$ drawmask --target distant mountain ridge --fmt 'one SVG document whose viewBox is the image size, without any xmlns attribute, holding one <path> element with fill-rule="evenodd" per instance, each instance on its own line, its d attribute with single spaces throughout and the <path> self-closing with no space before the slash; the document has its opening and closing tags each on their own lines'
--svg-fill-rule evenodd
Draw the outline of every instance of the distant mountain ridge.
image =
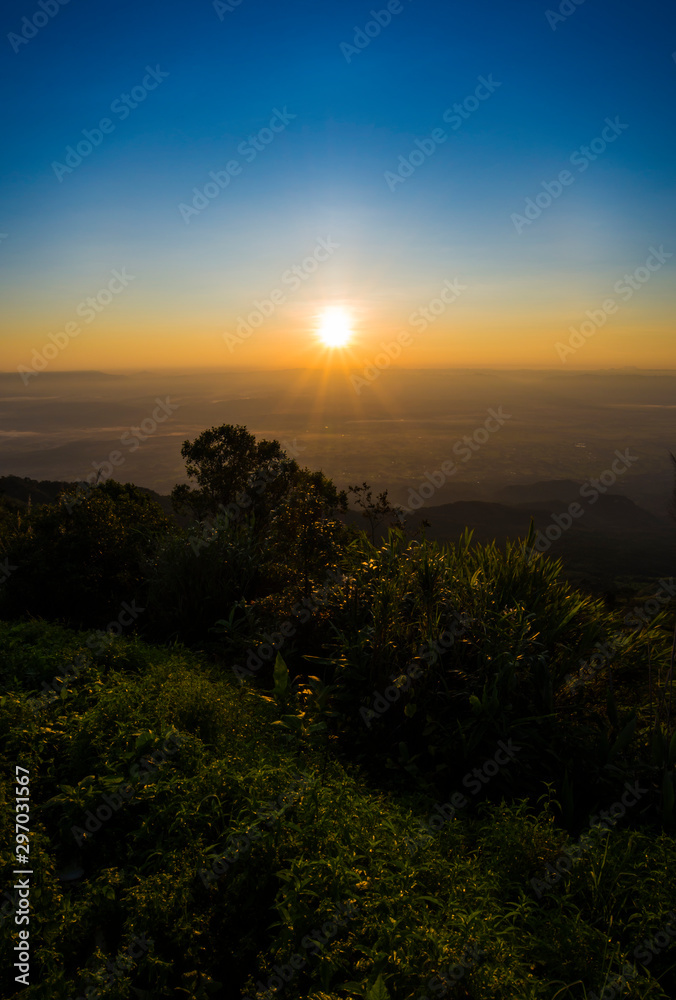
<svg viewBox="0 0 676 1000">
<path fill-rule="evenodd" d="M 122 374 L 112 374 L 103 372 L 96 370 L 69 370 L 67 371 L 45 371 L 39 372 L 40 379 L 43 380 L 65 378 L 81 378 L 113 380 L 120 379 L 127 379 L 129 376 Z M 18 380 L 22 378 L 22 373 L 15 371 L 12 372 L 0 371 L 0 378 Z"/>
<path fill-rule="evenodd" d="M 535 501 L 545 501 L 559 500 L 567 503 L 575 500 L 579 495 L 580 488 L 584 484 L 563 478 L 562 480 L 543 481 L 530 484 L 511 484 L 504 487 L 496 493 L 496 498 L 505 503 L 512 504 Z"/>
<path fill-rule="evenodd" d="M 666 517 L 660 517 L 644 509 L 627 497 L 616 494 L 599 495 L 593 505 L 580 498 L 579 485 L 561 481 L 564 499 L 528 500 L 510 504 L 471 500 L 421 508 L 409 521 L 416 528 L 424 518 L 431 524 L 426 533 L 432 540 L 454 540 L 467 528 L 471 529 L 477 542 L 495 541 L 502 545 L 506 540 L 526 537 L 532 516 L 536 528 L 549 543 L 546 555 L 562 559 L 569 578 L 605 588 L 620 577 L 646 581 L 673 576 L 676 569 L 676 525 Z M 558 525 L 567 524 L 568 505 L 578 502 L 584 513 L 563 530 Z M 539 482 L 537 492 L 551 490 L 552 484 Z M 521 497 L 525 494 L 517 486 L 512 495 Z M 574 494 L 568 491 L 569 484 L 575 486 Z"/>
<path fill-rule="evenodd" d="M 36 506 L 54 502 L 63 491 L 77 489 L 78 482 L 71 482 L 44 480 L 40 481 L 29 478 L 9 475 L 0 477 L 0 498 L 8 499 L 24 509 L 29 503 Z M 156 500 L 166 514 L 173 515 L 173 508 L 169 496 L 164 496 L 151 489 L 143 487 L 137 487 L 140 491 L 149 495 Z"/>
<path fill-rule="evenodd" d="M 579 483 L 569 480 L 554 480 L 529 484 L 514 484 L 497 491 L 497 495 L 511 497 L 511 503 L 480 500 L 463 500 L 422 508 L 408 518 L 408 527 L 415 532 L 425 519 L 430 524 L 425 533 L 431 540 L 454 541 L 467 529 L 472 530 L 475 542 L 503 542 L 527 536 L 531 516 L 538 531 L 544 533 L 565 518 L 570 503 L 579 502 L 584 513 L 551 542 L 546 554 L 562 559 L 569 578 L 603 588 L 622 578 L 648 581 L 673 576 L 676 569 L 676 526 L 668 519 L 649 512 L 627 497 L 617 494 L 600 495 L 593 504 L 581 500 Z M 11 476 L 0 477 L 0 495 L 21 507 L 54 502 L 62 491 L 76 488 L 77 483 Z M 169 516 L 175 517 L 170 497 L 140 486 L 141 491 L 153 497 Z M 357 510 L 348 515 L 347 522 L 365 528 L 366 523 Z M 186 520 L 178 516 L 179 524 Z"/>
</svg>

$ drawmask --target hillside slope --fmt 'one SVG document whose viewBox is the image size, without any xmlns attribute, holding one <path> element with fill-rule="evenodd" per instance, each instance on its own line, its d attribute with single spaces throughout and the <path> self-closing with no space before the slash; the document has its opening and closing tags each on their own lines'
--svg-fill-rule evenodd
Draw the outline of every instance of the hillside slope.
<svg viewBox="0 0 676 1000">
<path fill-rule="evenodd" d="M 298 740 L 277 724 L 276 707 L 249 686 L 240 687 L 195 655 L 119 640 L 103 656 L 90 660 L 83 635 L 43 624 L 0 625 L 3 697 L 0 706 L 2 742 L 2 843 L 11 843 L 14 764 L 30 773 L 32 841 L 31 996 L 44 1000 L 80 997 L 90 988 L 103 997 L 276 997 L 321 1000 L 459 996 L 483 1000 L 579 997 L 580 986 L 600 992 L 628 975 L 637 998 L 668 998 L 676 987 L 668 952 L 659 946 L 675 897 L 676 845 L 670 836 L 620 827 L 605 840 L 592 834 L 581 851 L 554 823 L 551 805 L 536 815 L 523 805 L 483 805 L 481 793 L 464 809 L 452 787 L 445 802 L 379 793 L 321 739 Z M 11 973 L 14 899 L 6 892 L 0 910 L 3 997 L 20 995 Z M 40 687 L 60 694 L 39 698 Z"/>
</svg>

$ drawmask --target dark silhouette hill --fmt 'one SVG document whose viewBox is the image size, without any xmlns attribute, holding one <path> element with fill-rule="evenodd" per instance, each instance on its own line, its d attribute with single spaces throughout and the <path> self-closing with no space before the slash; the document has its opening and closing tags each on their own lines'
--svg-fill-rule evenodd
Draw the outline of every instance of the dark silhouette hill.
<svg viewBox="0 0 676 1000">
<path fill-rule="evenodd" d="M 508 504 L 530 503 L 534 501 L 546 501 L 558 500 L 570 503 L 578 498 L 581 484 L 570 479 L 563 479 L 524 484 L 510 484 L 496 491 L 495 500 Z"/>
<path fill-rule="evenodd" d="M 509 538 L 525 537 L 532 516 L 540 533 L 556 526 L 555 517 L 565 524 L 569 504 L 577 501 L 585 512 L 554 540 L 557 530 L 550 533 L 552 540 L 546 554 L 562 559 L 568 578 L 604 589 L 619 580 L 649 581 L 672 575 L 676 566 L 676 532 L 671 521 L 648 512 L 626 497 L 619 495 L 600 495 L 592 505 L 580 498 L 578 484 L 570 483 L 575 491 L 571 494 L 568 483 L 562 481 L 558 491 L 563 498 L 506 504 L 475 501 L 462 501 L 422 509 L 409 520 L 410 527 L 417 528 L 424 518 L 430 523 L 426 535 L 435 540 L 453 540 L 467 528 L 473 529 L 475 541 L 483 543 L 495 540 L 499 545 Z M 518 496 L 531 487 L 514 487 L 511 495 Z M 552 488 L 552 484 L 535 484 L 542 492 Z"/>
<path fill-rule="evenodd" d="M 426 536 L 435 541 L 454 541 L 469 527 L 478 543 L 494 541 L 501 546 L 507 540 L 526 536 L 532 516 L 538 530 L 544 532 L 556 524 L 554 517 L 565 519 L 570 503 L 578 502 L 585 513 L 552 542 L 546 554 L 562 559 L 567 576 L 575 582 L 604 590 L 629 581 L 644 583 L 673 575 L 676 564 L 676 532 L 672 521 L 646 510 L 627 497 L 617 494 L 599 495 L 593 504 L 580 498 L 580 484 L 570 480 L 556 480 L 529 484 L 514 484 L 495 492 L 506 502 L 462 500 L 436 506 L 426 506 L 408 518 L 408 530 L 416 531 L 427 521 Z M 9 475 L 0 478 L 0 496 L 21 507 L 53 502 L 64 489 L 75 489 L 77 484 Z M 166 514 L 184 522 L 174 512 L 170 497 L 139 486 L 159 504 Z M 354 511 L 347 515 L 348 522 L 363 528 L 365 523 L 361 515 Z M 384 523 L 378 533 L 382 535 L 386 529 Z"/>
<path fill-rule="evenodd" d="M 69 482 L 45 480 L 38 481 L 27 477 L 10 476 L 0 477 L 0 497 L 20 507 L 26 507 L 29 503 L 34 506 L 54 502 L 63 491 L 77 489 L 77 482 Z M 166 514 L 173 516 L 173 508 L 170 497 L 162 495 L 148 488 L 139 487 L 140 491 L 152 497 L 162 508 Z"/>
</svg>

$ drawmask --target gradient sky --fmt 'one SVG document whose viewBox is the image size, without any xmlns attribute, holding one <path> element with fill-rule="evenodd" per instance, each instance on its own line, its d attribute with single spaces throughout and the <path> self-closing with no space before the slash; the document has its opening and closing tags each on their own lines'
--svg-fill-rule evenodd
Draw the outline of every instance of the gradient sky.
<svg viewBox="0 0 676 1000">
<path fill-rule="evenodd" d="M 359 369 L 403 330 L 413 338 L 396 362 L 407 367 L 473 365 L 566 368 L 676 367 L 673 311 L 676 264 L 676 13 L 664 0 L 587 0 L 552 25 L 546 2 L 489 0 L 473 4 L 404 0 L 388 25 L 357 52 L 345 48 L 386 3 L 245 0 L 219 14 L 208 0 L 147 0 L 143 3 L 71 0 L 48 20 L 25 45 L 15 38 L 40 8 L 35 0 L 3 8 L 3 180 L 0 202 L 3 371 L 27 366 L 69 322 L 81 330 L 47 362 L 49 370 L 187 367 L 290 367 L 343 363 Z M 356 331 L 350 350 L 329 352 L 315 343 L 316 316 L 333 304 L 347 308 Z M 393 191 L 385 176 L 439 127 L 448 137 Z M 186 220 L 179 209 L 234 159 L 241 169 L 206 207 Z M 561 357 L 560 344 L 611 297 L 619 308 L 574 351 Z M 644 265 L 652 246 L 673 254 L 630 296 L 614 291 L 614 284 Z M 286 297 L 248 338 L 233 345 L 238 323 L 276 288 Z M 115 126 L 70 173 L 55 167 L 105 117 Z M 513 220 L 564 169 L 573 179 L 529 225 Z M 443 114 L 475 93 L 479 77 L 501 84 L 454 130 Z M 134 276 L 89 323 L 79 303 L 106 288 L 114 270 Z M 296 289 L 281 277 L 313 253 L 321 238 L 339 245 Z M 570 157 L 602 133 L 607 117 L 625 127 L 585 170 Z M 237 147 L 269 124 L 276 108 L 296 116 L 253 157 Z M 447 280 L 467 287 L 425 327 L 411 315 L 436 298 Z M 147 77 L 147 66 L 168 74 L 134 109 L 113 103 Z"/>
</svg>

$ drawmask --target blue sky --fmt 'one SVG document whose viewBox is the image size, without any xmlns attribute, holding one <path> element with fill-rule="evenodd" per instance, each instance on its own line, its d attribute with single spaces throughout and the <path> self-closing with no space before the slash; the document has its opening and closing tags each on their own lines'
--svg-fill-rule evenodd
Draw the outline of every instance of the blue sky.
<svg viewBox="0 0 676 1000">
<path fill-rule="evenodd" d="M 0 257 L 10 365 L 66 320 L 88 289 L 101 287 L 115 266 L 139 271 L 132 292 L 107 312 L 96 341 L 77 343 L 54 367 L 89 367 L 91 354 L 109 365 L 135 329 L 144 365 L 155 358 L 165 329 L 168 357 L 184 364 L 193 349 L 210 364 L 217 335 L 323 237 L 331 235 L 341 246 L 329 265 L 305 284 L 301 298 L 240 356 L 243 363 L 266 363 L 272 345 L 282 338 L 295 358 L 294 329 L 320 301 L 347 303 L 362 324 L 362 343 L 398 324 L 448 276 L 465 278 L 471 291 L 453 324 L 470 340 L 484 330 L 486 352 L 495 348 L 495 315 L 506 316 L 502 342 L 520 325 L 541 329 L 543 340 L 513 341 L 514 364 L 550 351 L 559 314 L 573 321 L 628 269 L 640 265 L 651 245 L 667 244 L 675 230 L 676 15 L 664 1 L 562 3 L 571 14 L 551 28 L 544 3 L 463 5 L 401 0 L 401 10 L 349 63 L 341 49 L 386 4 L 289 2 L 284 5 L 248 0 L 219 16 L 211 2 L 114 3 L 70 0 L 24 45 L 10 40 L 41 8 L 28 0 L 3 11 L 2 75 L 5 91 L 0 219 Z M 511 219 L 569 164 L 570 154 L 600 135 L 608 116 L 628 127 L 520 234 Z M 666 266 L 640 294 L 647 336 L 655 336 L 653 366 L 664 346 L 673 281 Z M 243 168 L 227 188 L 187 223 L 178 210 L 234 157 Z M 78 166 L 58 180 L 53 166 L 106 116 L 115 126 Z M 393 191 L 384 177 L 440 126 L 448 138 Z M 443 122 L 444 111 L 473 94 L 480 76 L 501 84 L 454 132 Z M 142 83 L 149 65 L 169 74 L 124 120 L 110 111 L 112 102 Z M 268 124 L 276 108 L 296 115 L 249 164 L 236 147 Z M 416 360 L 452 362 L 447 317 Z M 622 360 L 641 317 L 630 312 L 615 344 Z M 614 348 L 589 345 L 589 363 L 612 365 Z M 181 336 L 195 338 L 182 361 Z M 467 341 L 455 353 L 469 357 Z"/>
</svg>

